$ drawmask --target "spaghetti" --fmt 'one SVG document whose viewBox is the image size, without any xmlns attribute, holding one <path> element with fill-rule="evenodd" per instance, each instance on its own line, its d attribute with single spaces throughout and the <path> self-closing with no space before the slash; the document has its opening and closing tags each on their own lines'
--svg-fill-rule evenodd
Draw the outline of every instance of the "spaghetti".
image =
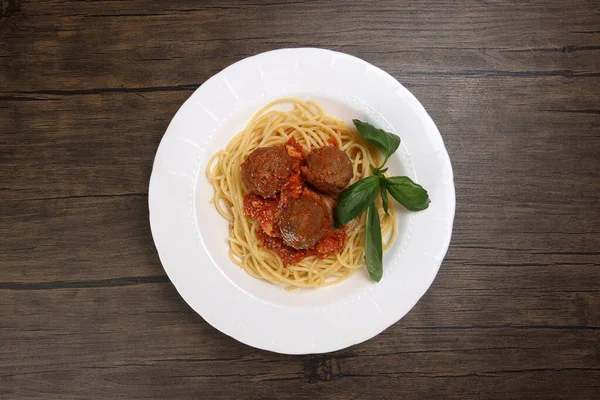
<svg viewBox="0 0 600 400">
<path fill-rule="evenodd" d="M 344 280 L 356 269 L 364 266 L 364 254 L 365 214 L 346 225 L 346 242 L 341 252 L 322 258 L 316 255 L 310 255 L 293 264 L 285 265 L 277 253 L 263 246 L 259 237 L 261 233 L 259 222 L 244 216 L 244 197 L 248 192 L 242 181 L 240 164 L 258 147 L 285 145 L 292 137 L 307 152 L 313 149 L 333 144 L 347 155 L 352 163 L 354 175 L 350 183 L 371 175 L 370 165 L 379 165 L 379 155 L 361 136 L 343 122 L 325 114 L 321 106 L 312 101 L 305 102 L 298 99 L 284 98 L 268 104 L 254 115 L 245 129 L 233 138 L 224 149 L 214 154 L 208 162 L 206 173 L 216 192 L 212 201 L 220 214 L 229 221 L 229 254 L 232 261 L 254 277 L 291 288 L 298 287 L 318 287 L 336 284 Z M 381 224 L 384 251 L 391 246 L 397 236 L 397 225 L 394 209 L 390 203 L 389 216 L 384 213 L 380 198 L 377 203 Z M 291 103 L 294 109 L 288 112 L 276 109 Z M 330 205 L 335 206 L 335 197 L 323 196 Z"/>
</svg>

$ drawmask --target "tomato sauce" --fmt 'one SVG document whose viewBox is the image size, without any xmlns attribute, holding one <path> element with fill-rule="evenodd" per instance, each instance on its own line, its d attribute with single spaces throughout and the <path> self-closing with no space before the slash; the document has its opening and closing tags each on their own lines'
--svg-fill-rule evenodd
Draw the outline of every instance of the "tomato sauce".
<svg viewBox="0 0 600 400">
<path fill-rule="evenodd" d="M 321 238 L 314 248 L 315 255 L 319 256 L 320 258 L 324 258 L 330 255 L 334 254 L 338 254 L 342 252 L 344 248 L 346 240 L 346 226 L 341 226 L 340 228 L 331 230 L 326 233 L 323 238 Z"/>
<path fill-rule="evenodd" d="M 291 264 L 296 264 L 308 255 L 308 250 L 298 250 L 286 245 L 281 238 L 275 238 L 267 235 L 263 232 L 259 231 L 258 236 L 263 246 L 276 252 L 280 257 L 283 263 L 284 267 L 286 267 Z"/>
<path fill-rule="evenodd" d="M 289 179 L 282 187 L 278 195 L 270 199 L 265 199 L 257 195 L 249 194 L 244 197 L 244 212 L 246 216 L 257 221 L 260 226 L 258 236 L 263 246 L 276 252 L 281 258 L 284 266 L 299 263 L 303 258 L 313 255 L 323 258 L 333 254 L 339 254 L 343 250 L 346 240 L 346 226 L 335 229 L 330 229 L 313 248 L 302 250 L 295 249 L 285 244 L 281 238 L 281 234 L 279 230 L 278 221 L 281 214 L 291 201 L 304 197 L 308 197 L 320 202 L 324 202 L 321 196 L 309 189 L 302 178 L 300 170 L 306 163 L 306 155 L 303 148 L 294 138 L 290 138 L 286 144 L 286 149 L 289 155 L 298 160 L 298 165 Z"/>
<path fill-rule="evenodd" d="M 244 197 L 244 212 L 246 216 L 257 221 L 265 234 L 272 237 L 281 237 L 277 222 L 281 213 L 278 198 L 272 199 L 265 199 L 257 195 L 249 194 Z"/>
<path fill-rule="evenodd" d="M 303 147 L 298 143 L 296 139 L 292 137 L 287 142 L 285 146 L 287 151 L 290 156 L 298 160 L 301 164 L 305 164 L 306 160 L 306 154 Z"/>
</svg>

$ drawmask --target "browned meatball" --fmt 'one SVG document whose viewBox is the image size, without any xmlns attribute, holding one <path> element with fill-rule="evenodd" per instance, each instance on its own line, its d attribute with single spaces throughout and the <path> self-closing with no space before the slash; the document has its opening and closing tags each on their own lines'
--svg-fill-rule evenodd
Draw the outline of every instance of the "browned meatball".
<svg viewBox="0 0 600 400">
<path fill-rule="evenodd" d="M 242 171 L 242 179 L 245 185 L 249 188 L 251 192 L 266 198 L 272 197 L 280 191 L 282 184 L 286 182 L 292 173 L 292 170 L 296 162 L 287 152 L 284 146 L 274 146 L 270 147 L 260 147 L 254 150 L 244 161 L 241 165 Z"/>
<path fill-rule="evenodd" d="M 287 245 L 296 249 L 305 249 L 313 247 L 327 232 L 330 228 L 332 223 L 332 219 L 328 210 L 325 205 L 311 198 L 304 197 L 293 201 L 283 212 L 279 220 L 279 225 L 283 240 Z"/>
<path fill-rule="evenodd" d="M 304 171 L 306 175 L 306 180 L 319 191 L 330 194 L 335 194 L 339 192 L 347 186 L 353 176 L 353 169 L 351 161 L 345 153 L 333 146 L 326 146 L 314 150 L 309 153 L 307 157 L 307 166 Z"/>
</svg>

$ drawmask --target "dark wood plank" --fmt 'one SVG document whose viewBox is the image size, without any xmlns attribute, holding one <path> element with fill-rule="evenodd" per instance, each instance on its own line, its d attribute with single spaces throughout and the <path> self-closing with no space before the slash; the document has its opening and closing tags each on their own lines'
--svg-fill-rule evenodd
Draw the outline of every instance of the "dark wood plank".
<svg viewBox="0 0 600 400">
<path fill-rule="evenodd" d="M 586 0 L 525 3 L 497 1 L 474 2 L 326 1 L 134 1 L 0 0 L 0 289 L 0 398 L 117 398 L 396 399 L 440 399 L 493 398 L 596 399 L 600 391 L 600 178 L 600 3 Z M 197 86 L 227 65 L 249 55 L 278 47 L 318 46 L 355 54 L 387 70 L 421 100 L 439 127 L 453 162 L 457 193 L 457 211 L 451 248 L 431 289 L 407 316 L 371 341 L 328 355 L 284 356 L 252 349 L 216 331 L 183 302 L 161 268 L 148 227 L 147 188 L 154 152 L 173 114 Z"/>
</svg>

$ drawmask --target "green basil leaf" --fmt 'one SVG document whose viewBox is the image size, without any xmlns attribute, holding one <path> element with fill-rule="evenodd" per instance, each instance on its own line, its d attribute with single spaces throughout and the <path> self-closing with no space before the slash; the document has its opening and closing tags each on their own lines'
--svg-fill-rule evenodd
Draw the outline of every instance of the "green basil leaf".
<svg viewBox="0 0 600 400">
<path fill-rule="evenodd" d="M 381 279 L 383 274 L 382 255 L 382 237 L 380 225 L 380 221 L 376 205 L 372 202 L 367 212 L 366 225 L 365 245 L 366 267 L 371 278 L 378 283 Z"/>
<path fill-rule="evenodd" d="M 383 167 L 389 158 L 398 148 L 400 144 L 400 138 L 396 135 L 388 132 L 382 129 L 379 129 L 370 124 L 357 119 L 353 119 L 354 124 L 365 140 L 380 150 L 384 154 L 385 159 L 381 167 Z"/>
<path fill-rule="evenodd" d="M 410 211 L 420 211 L 428 208 L 430 201 L 427 191 L 420 185 L 414 182 L 409 178 L 405 176 L 398 176 L 394 177 L 386 178 L 385 186 L 389 193 L 401 204 Z"/>
<path fill-rule="evenodd" d="M 388 208 L 389 204 L 387 190 L 385 185 L 385 181 L 381 180 L 383 181 L 380 184 L 380 189 L 382 201 L 383 208 L 387 216 L 388 215 L 389 216 Z"/>
<path fill-rule="evenodd" d="M 336 226 L 344 225 L 360 215 L 375 200 L 379 190 L 379 182 L 381 177 L 377 175 L 361 179 L 342 191 L 339 195 L 338 202 L 335 213 L 336 215 Z"/>
</svg>

